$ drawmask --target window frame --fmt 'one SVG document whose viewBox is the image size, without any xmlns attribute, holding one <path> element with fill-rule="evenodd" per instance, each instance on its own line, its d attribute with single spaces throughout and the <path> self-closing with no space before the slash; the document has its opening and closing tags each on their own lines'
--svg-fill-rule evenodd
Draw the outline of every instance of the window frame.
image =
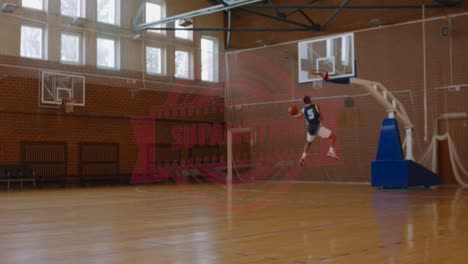
<svg viewBox="0 0 468 264">
<path fill-rule="evenodd" d="M 145 70 L 146 74 L 156 76 L 163 76 L 167 75 L 166 66 L 166 50 L 164 47 L 150 44 L 145 46 Z M 152 72 L 148 71 L 148 49 L 159 49 L 160 51 L 160 63 L 161 71 L 160 73 Z"/>
<path fill-rule="evenodd" d="M 110 22 L 104 21 L 99 20 L 99 8 L 98 1 L 100 0 L 96 0 L 96 22 L 108 25 L 120 26 L 121 24 L 121 2 L 123 1 L 119 0 L 111 0 L 114 1 L 115 7 L 114 22 Z"/>
<path fill-rule="evenodd" d="M 78 0 L 76 1 L 80 1 L 79 6 L 79 15 L 77 16 L 71 16 L 67 14 L 64 14 L 62 8 L 62 1 L 64 0 L 59 0 L 60 4 L 60 14 L 61 16 L 70 17 L 74 18 L 77 17 L 85 18 L 86 16 L 86 0 Z"/>
<path fill-rule="evenodd" d="M 174 49 L 174 75 L 173 73 L 174 78 L 184 80 L 194 80 L 194 68 L 193 51 L 189 49 L 180 47 Z M 188 77 L 180 77 L 176 76 L 176 67 L 177 67 L 175 59 L 176 59 L 176 53 L 179 52 L 184 52 L 188 53 Z"/>
<path fill-rule="evenodd" d="M 28 24 L 22 24 L 20 30 L 20 57 L 29 59 L 42 60 L 47 60 L 48 57 L 47 50 L 48 45 L 47 40 L 47 31 L 45 27 L 43 26 L 34 25 Z M 31 28 L 40 29 L 41 31 L 41 56 L 39 57 L 33 57 L 27 56 L 22 54 L 23 35 L 22 30 L 23 32 L 23 27 L 27 27 Z"/>
<path fill-rule="evenodd" d="M 111 70 L 116 71 L 120 70 L 120 59 L 121 61 L 120 54 L 120 40 L 119 38 L 106 35 L 98 35 L 96 38 L 96 66 L 98 69 L 107 70 Z M 99 60 L 98 62 L 99 56 L 98 57 L 99 44 L 98 46 L 99 39 L 110 40 L 114 41 L 114 67 L 103 66 L 99 65 Z"/>
<path fill-rule="evenodd" d="M 62 31 L 60 34 L 60 61 L 62 64 L 77 65 L 84 65 L 84 57 L 85 59 L 84 52 L 84 39 L 82 34 L 80 33 L 66 31 Z M 64 35 L 77 36 L 79 40 L 79 44 L 78 53 L 79 51 L 78 58 L 78 62 L 71 61 L 67 61 L 62 59 L 62 36 Z"/>
<path fill-rule="evenodd" d="M 174 33 L 174 37 L 179 40 L 188 41 L 193 42 L 194 38 L 193 30 L 185 30 L 188 34 L 188 38 L 185 38 L 177 36 L 177 32 L 181 31 L 179 30 L 175 30 Z M 180 19 L 174 22 L 174 28 L 183 28 L 185 27 L 179 26 L 178 25 Z M 184 28 L 193 28 L 194 27 L 193 23 L 192 25 Z"/>
<path fill-rule="evenodd" d="M 42 1 L 42 5 L 41 9 L 35 8 L 36 7 L 26 6 L 24 4 L 24 0 L 21 0 L 21 7 L 26 9 L 40 11 L 46 12 L 48 8 L 48 0 L 40 0 Z"/>
<path fill-rule="evenodd" d="M 153 21 L 148 21 L 147 16 L 147 6 L 148 4 L 152 4 L 157 5 L 161 7 L 161 10 L 160 19 L 162 19 L 166 18 L 166 1 L 162 0 L 147 0 L 145 5 L 144 18 L 145 23 L 148 23 Z M 146 32 L 151 34 L 166 35 L 166 30 L 159 30 L 155 29 L 157 30 L 146 30 Z M 166 27 L 166 24 L 162 24 L 164 25 L 160 25 L 160 27 Z"/>
<path fill-rule="evenodd" d="M 213 83 L 219 82 L 219 39 L 215 37 L 211 36 L 207 36 L 205 35 L 200 37 L 200 80 L 204 82 L 208 82 Z M 201 43 L 203 39 L 213 41 L 214 46 L 213 59 L 213 80 L 203 80 L 203 52 Z"/>
</svg>

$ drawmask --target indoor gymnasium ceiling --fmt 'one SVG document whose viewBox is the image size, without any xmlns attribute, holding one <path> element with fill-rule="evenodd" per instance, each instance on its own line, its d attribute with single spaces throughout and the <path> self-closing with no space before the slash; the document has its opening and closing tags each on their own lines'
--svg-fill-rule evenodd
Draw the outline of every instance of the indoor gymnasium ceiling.
<svg viewBox="0 0 468 264">
<path fill-rule="evenodd" d="M 376 27 L 417 20 L 467 11 L 468 7 L 467 1 L 461 0 L 382 0 L 378 1 L 372 0 L 205 0 L 206 7 L 181 13 L 174 14 L 161 20 L 138 25 L 134 23 L 134 31 L 138 31 L 157 28 L 165 30 L 174 30 L 171 22 L 182 21 L 191 30 L 208 32 L 209 31 L 217 32 L 222 31 L 226 32 L 226 47 L 237 49 L 255 47 L 343 32 L 348 32 L 371 27 Z M 221 12 L 225 13 L 225 21 L 224 25 L 209 28 L 197 27 L 197 17 L 204 16 Z M 138 21 L 142 15 L 144 9 L 140 8 L 134 21 Z"/>
<path fill-rule="evenodd" d="M 467 1 L 459 0 L 365 0 L 267 0 L 260 3 L 237 8 L 232 11 L 232 28 L 240 30 L 233 30 L 230 42 L 232 48 L 246 48 L 272 44 L 334 33 L 351 31 L 371 27 L 387 25 L 421 19 L 423 16 L 422 5 L 426 4 L 425 13 L 426 18 L 461 12 L 468 11 Z M 303 8 L 267 8 L 273 6 L 300 6 Z M 223 0 L 207 0 L 211 5 L 222 4 Z M 296 24 L 296 22 L 302 24 L 315 25 L 305 30 Z M 250 31 L 258 28 L 258 31 Z"/>
</svg>

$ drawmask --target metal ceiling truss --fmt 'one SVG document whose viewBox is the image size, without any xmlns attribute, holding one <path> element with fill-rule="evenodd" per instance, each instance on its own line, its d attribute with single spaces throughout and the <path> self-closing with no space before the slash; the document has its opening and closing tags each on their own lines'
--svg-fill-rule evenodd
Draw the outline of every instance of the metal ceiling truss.
<svg viewBox="0 0 468 264">
<path fill-rule="evenodd" d="M 272 0 L 207 0 L 218 4 L 214 6 L 193 11 L 173 16 L 156 21 L 140 24 L 138 24 L 144 12 L 147 0 L 143 0 L 133 21 L 133 28 L 135 32 L 154 29 L 171 31 L 180 30 L 203 31 L 223 31 L 227 32 L 227 41 L 228 47 L 230 46 L 231 32 L 281 32 L 304 31 L 320 31 L 325 29 L 339 14 L 343 9 L 422 9 L 423 5 L 348 5 L 352 0 L 345 0 L 339 5 L 314 5 L 319 0 L 309 0 L 306 4 L 298 5 L 282 5 L 274 4 Z M 271 28 L 266 26 L 261 28 L 232 28 L 231 14 L 233 10 L 247 13 L 292 25 L 296 27 L 282 28 Z M 191 19 L 200 16 L 216 13 L 223 11 L 227 12 L 227 27 L 217 28 L 203 28 L 197 27 L 177 28 L 173 26 L 166 25 L 181 19 Z M 304 10 L 335 10 L 322 25 L 315 21 Z M 433 0 L 435 4 L 424 5 L 425 8 L 451 8 L 460 5 L 465 0 Z M 298 13 L 301 15 L 302 21 L 293 20 L 289 17 Z"/>
<path fill-rule="evenodd" d="M 204 8 L 189 12 L 184 13 L 166 18 L 156 21 L 154 21 L 138 25 L 138 22 L 141 18 L 144 12 L 147 1 L 148 0 L 144 0 L 141 4 L 133 21 L 133 27 L 134 31 L 138 31 L 159 28 L 157 29 L 162 29 L 158 26 L 174 22 L 180 19 L 190 19 L 196 17 L 215 13 L 230 10 L 239 7 L 260 2 L 265 0 L 219 0 L 223 3 L 212 7 Z M 171 30 L 178 30 L 174 28 Z M 169 30 L 168 28 L 164 30 Z"/>
</svg>

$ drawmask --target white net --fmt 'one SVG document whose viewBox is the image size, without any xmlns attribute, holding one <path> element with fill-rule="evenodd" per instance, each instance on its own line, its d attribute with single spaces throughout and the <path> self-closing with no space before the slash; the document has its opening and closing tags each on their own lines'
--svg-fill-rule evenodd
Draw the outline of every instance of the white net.
<svg viewBox="0 0 468 264">
<path fill-rule="evenodd" d="M 323 87 L 323 80 L 320 80 L 312 82 L 312 88 L 316 90 L 322 89 Z"/>
<path fill-rule="evenodd" d="M 62 105 L 63 104 L 65 108 L 65 112 L 67 113 L 71 113 L 75 110 L 74 109 L 75 100 L 71 99 L 67 100 L 68 99 L 63 99 L 62 101 Z"/>
<path fill-rule="evenodd" d="M 434 172 L 438 172 L 438 153 L 437 146 L 440 141 L 447 141 L 449 150 L 450 161 L 453 173 L 457 182 L 464 187 L 468 187 L 468 172 L 464 167 L 460 159 L 455 143 L 449 134 L 440 135 L 434 136 L 427 150 L 423 156 L 418 162 L 430 169 Z"/>
</svg>

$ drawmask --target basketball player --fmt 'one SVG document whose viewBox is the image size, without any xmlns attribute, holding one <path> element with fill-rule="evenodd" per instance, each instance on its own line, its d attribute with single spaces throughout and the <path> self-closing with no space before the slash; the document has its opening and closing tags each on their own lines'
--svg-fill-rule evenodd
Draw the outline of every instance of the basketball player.
<svg viewBox="0 0 468 264">
<path fill-rule="evenodd" d="M 323 116 L 319 109 L 319 107 L 311 102 L 310 96 L 306 96 L 302 99 L 305 105 L 302 111 L 292 117 L 299 118 L 304 116 L 306 121 L 307 127 L 307 141 L 305 145 L 304 152 L 300 160 L 300 165 L 303 166 L 306 158 L 309 152 L 311 145 L 313 141 L 317 135 L 322 138 L 329 139 L 330 143 L 330 147 L 327 156 L 335 159 L 339 159 L 335 151 L 335 144 L 337 140 L 337 136 L 332 131 L 321 124 L 323 120 Z"/>
</svg>

